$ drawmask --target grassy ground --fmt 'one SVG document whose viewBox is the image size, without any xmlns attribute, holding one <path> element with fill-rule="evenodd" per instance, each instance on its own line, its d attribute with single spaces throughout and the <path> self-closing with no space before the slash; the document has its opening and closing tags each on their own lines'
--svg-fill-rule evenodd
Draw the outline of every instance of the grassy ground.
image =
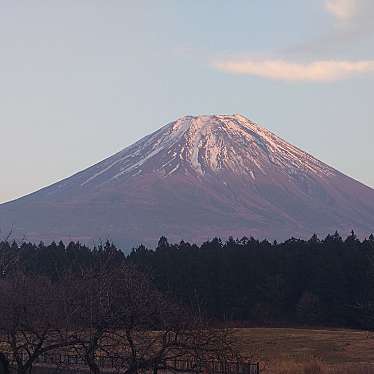
<svg viewBox="0 0 374 374">
<path fill-rule="evenodd" d="M 332 367 L 337 372 L 345 373 L 348 367 L 350 373 L 374 373 L 374 334 L 361 331 L 343 330 L 292 329 L 286 328 L 246 328 L 244 329 L 235 329 L 234 333 L 238 337 L 239 347 L 243 355 L 250 357 L 254 354 L 267 368 L 266 372 L 283 373 L 300 372 L 295 370 L 284 371 L 274 369 L 282 366 L 303 365 L 312 363 L 323 366 L 325 370 Z"/>
<path fill-rule="evenodd" d="M 268 374 L 374 374 L 374 334 L 361 331 L 324 329 L 301 329 L 279 328 L 245 328 L 233 330 L 237 340 L 242 355 L 254 362 L 259 360 L 263 369 L 261 373 Z M 34 374 L 54 374 L 55 372 L 38 368 Z"/>
</svg>

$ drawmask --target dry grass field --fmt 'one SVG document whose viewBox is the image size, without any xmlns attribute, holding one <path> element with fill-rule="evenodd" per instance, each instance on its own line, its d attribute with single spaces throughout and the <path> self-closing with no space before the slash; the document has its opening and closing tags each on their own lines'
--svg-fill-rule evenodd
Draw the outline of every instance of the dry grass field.
<svg viewBox="0 0 374 374">
<path fill-rule="evenodd" d="M 233 330 L 238 339 L 240 349 L 243 355 L 248 357 L 257 356 L 265 368 L 264 372 L 277 374 L 296 373 L 314 374 L 319 373 L 348 373 L 353 374 L 374 373 L 374 334 L 362 331 L 345 330 L 272 328 L 246 328 Z"/>
</svg>

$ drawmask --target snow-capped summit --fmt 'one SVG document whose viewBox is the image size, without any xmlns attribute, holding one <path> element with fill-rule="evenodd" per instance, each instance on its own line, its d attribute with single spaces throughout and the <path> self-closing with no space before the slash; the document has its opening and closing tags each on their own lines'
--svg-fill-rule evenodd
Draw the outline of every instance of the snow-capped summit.
<svg viewBox="0 0 374 374">
<path fill-rule="evenodd" d="M 97 183 L 104 183 L 131 176 L 142 175 L 152 172 L 165 177 L 178 173 L 196 175 L 213 175 L 218 176 L 224 172 L 239 176 L 246 176 L 253 180 L 258 176 L 263 176 L 275 169 L 279 168 L 293 179 L 302 173 L 314 173 L 319 176 L 334 174 L 334 170 L 311 156 L 281 139 L 269 131 L 257 125 L 240 114 L 234 115 L 221 115 L 185 116 L 165 126 L 158 131 L 127 148 L 118 154 L 96 166 L 83 182 L 82 186 Z"/>
<path fill-rule="evenodd" d="M 202 241 L 214 236 L 253 236 L 283 239 L 292 236 L 308 236 L 315 232 L 323 234 L 339 230 L 343 233 L 354 229 L 359 233 L 365 234 L 374 231 L 374 191 L 337 171 L 239 114 L 231 115 L 216 115 L 186 116 L 170 123 L 111 157 L 65 180 L 23 198 L 0 206 L 0 227 L 12 225 L 21 234 L 33 240 L 76 239 L 85 241 L 110 238 L 122 244 L 141 242 L 153 243 L 162 235 L 167 235 L 172 240 L 193 240 Z"/>
</svg>

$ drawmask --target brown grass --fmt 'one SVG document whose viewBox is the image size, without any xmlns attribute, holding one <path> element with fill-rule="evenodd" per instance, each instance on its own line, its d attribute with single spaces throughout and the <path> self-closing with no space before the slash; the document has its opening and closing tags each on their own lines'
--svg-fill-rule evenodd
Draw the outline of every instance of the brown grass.
<svg viewBox="0 0 374 374">
<path fill-rule="evenodd" d="M 239 348 L 243 356 L 251 357 L 255 356 L 264 368 L 263 373 L 281 374 L 374 374 L 374 334 L 362 331 L 346 330 L 267 328 L 249 328 L 245 329 L 235 329 L 234 333 L 238 338 Z"/>
<path fill-rule="evenodd" d="M 358 364 L 349 366 L 340 365 L 338 366 L 330 366 L 316 359 L 311 361 L 302 363 L 298 363 L 291 361 L 284 361 L 276 363 L 269 367 L 263 370 L 264 373 L 281 374 L 374 374 L 374 367 L 372 366 Z"/>
</svg>

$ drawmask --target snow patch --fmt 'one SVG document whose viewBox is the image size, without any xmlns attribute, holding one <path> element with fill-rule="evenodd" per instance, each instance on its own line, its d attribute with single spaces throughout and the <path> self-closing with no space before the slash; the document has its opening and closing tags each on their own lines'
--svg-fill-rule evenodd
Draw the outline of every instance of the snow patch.
<svg viewBox="0 0 374 374">
<path fill-rule="evenodd" d="M 301 172 L 307 177 L 333 175 L 336 171 L 318 160 L 241 115 L 237 114 L 232 116 L 227 115 L 183 117 L 171 123 L 127 148 L 111 158 L 96 166 L 92 175 L 87 175 L 87 179 L 80 186 L 91 183 L 100 176 L 107 175 L 106 181 L 113 181 L 125 176 L 138 175 L 142 170 L 148 172 L 163 173 L 167 177 L 172 175 L 178 170 L 183 168 L 184 173 L 195 173 L 200 176 L 208 173 L 217 175 L 224 170 L 247 178 L 254 183 L 258 175 L 269 175 L 275 170 L 296 179 Z"/>
</svg>

